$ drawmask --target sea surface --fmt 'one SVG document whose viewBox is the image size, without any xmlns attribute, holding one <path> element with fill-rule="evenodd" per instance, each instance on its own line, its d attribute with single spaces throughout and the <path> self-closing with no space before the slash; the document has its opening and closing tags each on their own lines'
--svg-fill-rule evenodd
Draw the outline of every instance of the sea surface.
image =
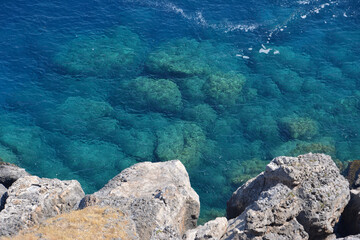
<svg viewBox="0 0 360 240">
<path fill-rule="evenodd" d="M 180 159 L 188 170 L 193 187 L 201 198 L 201 221 L 225 214 L 226 202 L 234 190 L 247 180 L 261 172 L 272 158 L 282 155 L 296 156 L 308 152 L 323 152 L 331 155 L 341 168 L 347 161 L 360 158 L 360 2 L 356 0 L 248 0 L 244 1 L 196 0 L 107 0 L 85 1 L 56 0 L 48 1 L 2 0 L 0 4 L 0 159 L 20 165 L 31 173 L 42 177 L 79 180 L 86 193 L 95 192 L 122 170 L 138 162 Z"/>
</svg>

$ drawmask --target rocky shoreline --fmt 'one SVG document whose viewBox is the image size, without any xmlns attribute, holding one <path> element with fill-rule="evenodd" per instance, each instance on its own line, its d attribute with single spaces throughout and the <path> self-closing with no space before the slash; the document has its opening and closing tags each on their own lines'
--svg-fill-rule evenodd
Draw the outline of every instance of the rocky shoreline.
<svg viewBox="0 0 360 240">
<path fill-rule="evenodd" d="M 91 195 L 85 195 L 77 180 L 63 181 L 32 176 L 23 169 L 11 164 L 0 163 L 0 238 L 5 239 L 56 239 L 55 234 L 61 234 L 62 239 L 182 239 L 190 240 L 221 239 L 262 239 L 266 240 L 295 239 L 360 239 L 360 215 L 360 187 L 351 189 L 348 180 L 344 178 L 330 156 L 310 153 L 296 157 L 277 157 L 270 162 L 264 171 L 238 188 L 227 203 L 227 216 L 214 219 L 201 226 L 197 226 L 200 209 L 199 195 L 191 188 L 188 174 L 183 164 L 177 160 L 156 163 L 146 162 L 136 164 L 124 170 L 107 183 L 103 188 Z"/>
</svg>

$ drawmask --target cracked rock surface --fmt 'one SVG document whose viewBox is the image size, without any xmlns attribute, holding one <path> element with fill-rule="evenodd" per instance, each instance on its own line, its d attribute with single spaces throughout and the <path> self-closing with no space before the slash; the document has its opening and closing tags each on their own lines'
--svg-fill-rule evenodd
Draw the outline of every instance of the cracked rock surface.
<svg viewBox="0 0 360 240">
<path fill-rule="evenodd" d="M 131 167 L 124 170 L 107 183 L 104 187 L 97 192 L 84 198 L 81 204 L 81 208 L 94 205 L 103 206 L 109 206 L 117 208 L 129 215 L 131 219 L 135 222 L 138 236 L 142 239 L 181 239 L 182 235 L 189 229 L 195 228 L 200 210 L 199 196 L 191 187 L 189 177 L 183 164 L 177 160 L 162 162 L 157 163 L 145 162 L 136 164 Z"/>
<path fill-rule="evenodd" d="M 0 184 L 4 185 L 7 188 L 9 188 L 15 181 L 21 177 L 25 176 L 29 176 L 31 175 L 24 170 L 26 169 L 24 169 L 12 164 L 4 162 L 0 162 Z"/>
<path fill-rule="evenodd" d="M 7 196 L 4 208 L 0 213 L 0 236 L 10 236 L 16 234 L 19 230 L 27 228 L 39 223 L 48 218 L 55 216 L 64 212 L 68 212 L 77 208 L 81 199 L 84 197 L 84 193 L 80 185 L 76 180 L 66 181 L 62 181 L 55 179 L 40 178 L 35 176 L 24 176 L 26 177 L 21 177 L 13 183 L 7 191 Z"/>
<path fill-rule="evenodd" d="M 236 190 L 227 205 L 227 218 L 234 218 L 229 221 L 229 227 L 223 239 L 324 239 L 334 233 L 334 227 L 350 198 L 349 183 L 341 174 L 329 155 L 315 154 L 310 153 L 296 157 L 277 157 L 270 162 L 264 172 L 252 179 Z"/>
<path fill-rule="evenodd" d="M 183 240 L 216 240 L 221 238 L 224 234 L 225 233 L 228 226 L 228 222 L 226 218 L 224 217 L 219 217 L 215 219 L 208 222 L 203 225 L 196 227 L 198 228 L 188 230 L 183 236 Z"/>
</svg>

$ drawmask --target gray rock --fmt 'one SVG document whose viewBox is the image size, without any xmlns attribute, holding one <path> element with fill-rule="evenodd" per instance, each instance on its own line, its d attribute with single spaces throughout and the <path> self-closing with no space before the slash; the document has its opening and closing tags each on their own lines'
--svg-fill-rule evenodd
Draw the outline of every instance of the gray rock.
<svg viewBox="0 0 360 240">
<path fill-rule="evenodd" d="M 81 199 L 84 197 L 84 193 L 79 183 L 75 180 L 69 181 L 61 181 L 57 179 L 51 179 L 41 178 L 34 176 L 25 176 L 14 182 L 8 190 L 8 197 L 6 200 L 5 208 L 0 212 L 0 236 L 10 236 L 16 234 L 19 230 L 30 227 L 41 222 L 46 219 L 77 208 Z"/>
<path fill-rule="evenodd" d="M 249 239 L 271 239 L 278 240 L 307 239 L 308 235 L 305 231 L 303 227 L 296 219 L 300 211 L 300 199 L 297 198 L 290 188 L 280 183 L 268 190 L 261 193 L 257 201 L 254 202 L 245 209 L 241 215 L 234 219 L 230 220 L 228 229 L 225 235 L 222 239 L 230 240 L 231 239 L 241 239 L 245 240 Z"/>
<path fill-rule="evenodd" d="M 360 234 L 356 235 L 353 235 L 342 238 L 337 238 L 337 240 L 360 240 Z"/>
<path fill-rule="evenodd" d="M 180 240 L 181 238 L 178 231 L 170 226 L 165 226 L 167 227 L 158 227 L 153 230 L 151 236 L 150 240 Z"/>
<path fill-rule="evenodd" d="M 237 190 L 228 202 L 227 215 L 230 217 L 248 212 L 247 207 L 251 206 L 252 202 L 260 197 L 262 193 L 279 184 L 283 184 L 289 188 L 298 201 L 298 212 L 296 216 L 296 221 L 301 224 L 309 235 L 309 239 L 320 239 L 332 234 L 334 230 L 333 228 L 340 216 L 350 198 L 349 188 L 349 184 L 345 178 L 341 176 L 339 171 L 331 157 L 323 154 L 314 154 L 310 153 L 305 155 L 301 155 L 297 157 L 278 157 L 272 160 L 268 165 L 264 173 L 251 180 Z M 256 221 L 248 228 L 252 228 L 256 232 L 258 228 Z M 287 195 L 283 195 L 284 200 Z"/>
<path fill-rule="evenodd" d="M 195 228 L 200 209 L 199 197 L 191 187 L 189 177 L 183 164 L 177 160 L 155 163 L 147 162 L 139 163 L 131 167 L 126 169 L 112 179 L 100 190 L 92 195 L 86 196 L 81 204 L 81 208 L 94 205 L 115 207 L 121 210 L 130 216 L 136 224 L 138 234 L 141 239 L 173 239 L 180 238 L 188 229 Z"/>
<path fill-rule="evenodd" d="M 336 238 L 336 234 L 329 234 L 331 235 L 327 235 L 323 240 L 335 240 Z"/>
<path fill-rule="evenodd" d="M 7 197 L 7 190 L 4 185 L 0 184 L 0 211 L 4 209 L 5 202 Z"/>
<path fill-rule="evenodd" d="M 2 184 L 7 188 L 9 188 L 15 181 L 21 177 L 25 176 L 29 176 L 30 174 L 25 171 L 25 169 L 18 167 L 15 165 L 8 163 L 4 162 L 0 162 L 0 184 Z"/>
<path fill-rule="evenodd" d="M 356 177 L 354 184 L 355 189 L 356 188 L 359 188 L 360 186 L 360 175 L 359 173 Z"/>
<path fill-rule="evenodd" d="M 235 191 L 230 199 L 227 203 L 227 218 L 230 219 L 234 218 L 240 215 L 245 209 L 248 206 L 258 199 L 259 196 L 261 192 L 267 189 L 265 186 L 265 180 L 264 173 L 260 173 L 257 177 L 249 180 Z"/>
<path fill-rule="evenodd" d="M 358 235 L 353 235 L 342 238 L 337 238 L 337 240 L 360 240 L 360 234 Z"/>
<path fill-rule="evenodd" d="M 206 223 L 202 226 L 198 226 L 197 228 L 188 230 L 184 235 L 183 238 L 185 240 L 217 240 L 221 238 L 225 233 L 227 229 L 228 225 L 228 220 L 224 217 L 219 217 L 214 220 L 212 220 Z"/>
</svg>

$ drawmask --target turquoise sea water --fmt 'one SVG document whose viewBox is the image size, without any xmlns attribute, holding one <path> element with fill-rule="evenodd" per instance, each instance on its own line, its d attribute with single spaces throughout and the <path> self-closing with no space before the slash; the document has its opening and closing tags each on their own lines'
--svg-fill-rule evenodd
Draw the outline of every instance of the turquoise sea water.
<svg viewBox="0 0 360 240">
<path fill-rule="evenodd" d="M 139 1 L 135 0 L 59 1 L 0 1 L 0 156 L 3 160 L 15 163 L 42 177 L 79 180 L 87 194 L 96 191 L 124 168 L 141 161 L 164 161 L 178 158 L 186 165 L 193 186 L 201 198 L 201 217 L 204 219 L 224 214 L 226 201 L 234 190 L 247 179 L 258 174 L 273 157 L 281 155 L 297 155 L 307 152 L 325 152 L 338 161 L 360 159 L 360 3 L 356 0 L 302 0 L 296 1 L 256 0 L 239 1 L 197 0 L 180 1 L 160 0 Z"/>
</svg>

